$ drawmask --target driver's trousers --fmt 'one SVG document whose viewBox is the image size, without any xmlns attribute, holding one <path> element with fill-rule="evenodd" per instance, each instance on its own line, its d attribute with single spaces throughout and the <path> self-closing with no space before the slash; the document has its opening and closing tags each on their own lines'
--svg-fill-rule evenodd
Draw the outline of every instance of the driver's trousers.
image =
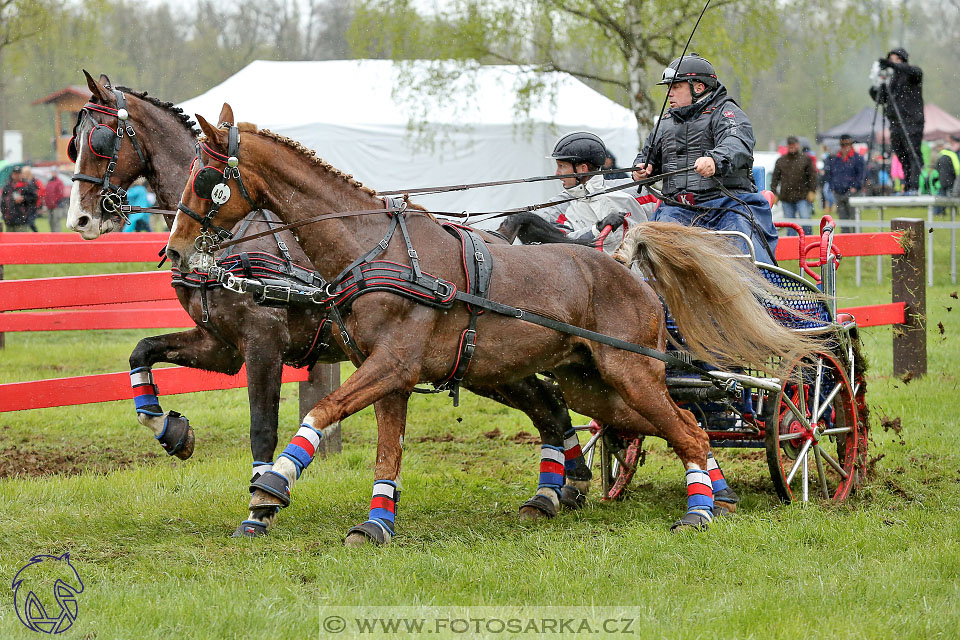
<svg viewBox="0 0 960 640">
<path fill-rule="evenodd" d="M 760 193 L 734 192 L 735 196 L 745 204 L 726 196 L 695 203 L 698 208 L 690 208 L 663 203 L 655 210 L 651 221 L 662 222 L 674 222 L 690 226 L 697 226 L 713 230 L 732 231 L 739 231 L 751 239 L 757 260 L 764 263 L 775 264 L 773 256 L 776 248 L 777 236 L 769 203 Z M 748 250 L 742 238 L 732 238 L 736 245 L 746 253 Z"/>
</svg>

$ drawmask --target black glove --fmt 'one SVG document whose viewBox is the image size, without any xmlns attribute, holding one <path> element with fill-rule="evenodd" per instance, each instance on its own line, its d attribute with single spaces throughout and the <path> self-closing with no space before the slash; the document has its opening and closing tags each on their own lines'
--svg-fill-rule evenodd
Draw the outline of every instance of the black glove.
<svg viewBox="0 0 960 640">
<path fill-rule="evenodd" d="M 611 213 L 604 217 L 597 225 L 598 232 L 602 232 L 607 226 L 612 226 L 612 231 L 614 231 L 624 224 L 625 218 L 628 214 L 628 213 L 624 211 Z"/>
<path fill-rule="evenodd" d="M 886 58 L 879 58 L 878 61 L 879 62 L 879 66 L 883 69 L 890 68 L 894 66 L 893 63 Z"/>
</svg>

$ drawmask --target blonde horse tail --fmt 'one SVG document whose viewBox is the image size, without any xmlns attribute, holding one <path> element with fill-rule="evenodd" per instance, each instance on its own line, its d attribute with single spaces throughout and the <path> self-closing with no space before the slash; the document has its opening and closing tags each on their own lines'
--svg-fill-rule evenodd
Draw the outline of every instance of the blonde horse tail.
<svg viewBox="0 0 960 640">
<path fill-rule="evenodd" d="M 615 258 L 628 266 L 637 265 L 654 289 L 665 301 L 678 326 L 686 347 L 694 357 L 722 367 L 748 366 L 771 373 L 781 372 L 786 365 L 825 346 L 817 336 L 790 331 L 771 317 L 761 300 L 778 304 L 778 313 L 809 319 L 781 304 L 795 295 L 770 284 L 749 260 L 729 257 L 741 252 L 726 239 L 704 229 L 672 223 L 649 222 L 636 226 L 628 232 Z"/>
</svg>

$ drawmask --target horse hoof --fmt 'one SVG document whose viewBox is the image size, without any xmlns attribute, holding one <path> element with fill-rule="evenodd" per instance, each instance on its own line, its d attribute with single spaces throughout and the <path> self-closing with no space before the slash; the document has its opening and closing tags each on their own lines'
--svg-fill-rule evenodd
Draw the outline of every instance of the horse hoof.
<svg viewBox="0 0 960 640">
<path fill-rule="evenodd" d="M 520 519 L 524 521 L 533 521 L 545 518 L 554 518 L 557 514 L 557 509 L 555 504 L 546 496 L 538 494 L 527 501 L 521 506 L 519 511 Z"/>
<path fill-rule="evenodd" d="M 563 486 L 559 499 L 560 503 L 566 508 L 573 510 L 578 510 L 582 508 L 586 505 L 587 495 L 575 487 L 568 484 Z"/>
<path fill-rule="evenodd" d="M 188 427 L 188 429 L 185 441 L 181 449 L 173 455 L 181 460 L 185 460 L 191 457 L 194 451 L 195 441 L 195 436 L 192 427 Z"/>
<path fill-rule="evenodd" d="M 352 533 L 347 536 L 344 541 L 344 546 L 356 548 L 364 546 L 373 542 L 368 537 L 361 533 Z"/>
<path fill-rule="evenodd" d="M 231 537 L 235 538 L 239 538 L 243 537 L 248 538 L 253 538 L 263 536 L 267 534 L 267 525 L 261 522 L 246 520 L 248 521 L 243 521 Z"/>
<path fill-rule="evenodd" d="M 733 515 L 737 509 L 737 505 L 733 503 L 722 502 L 716 501 L 712 511 L 714 518 L 721 517 L 727 517 Z"/>
<path fill-rule="evenodd" d="M 285 504 L 277 497 L 266 492 L 259 488 L 254 490 L 249 505 L 249 509 L 252 510 L 262 508 L 278 508 L 286 506 L 290 503 Z"/>
<path fill-rule="evenodd" d="M 392 535 L 387 531 L 385 527 L 373 521 L 366 521 L 360 525 L 352 527 L 348 532 L 343 544 L 348 547 L 359 547 L 368 544 L 374 544 L 378 546 L 384 546 L 390 543 L 392 539 Z"/>
<path fill-rule="evenodd" d="M 688 512 L 679 520 L 674 523 L 669 530 L 673 533 L 678 533 L 685 530 L 704 531 L 709 528 L 710 520 L 708 516 L 694 512 Z"/>
</svg>

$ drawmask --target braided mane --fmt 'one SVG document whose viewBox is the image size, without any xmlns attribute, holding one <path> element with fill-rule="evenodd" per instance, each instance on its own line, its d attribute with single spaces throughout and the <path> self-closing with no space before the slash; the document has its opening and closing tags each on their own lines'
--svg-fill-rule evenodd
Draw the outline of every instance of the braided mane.
<svg viewBox="0 0 960 640">
<path fill-rule="evenodd" d="M 149 96 L 146 91 L 142 92 L 123 86 L 114 87 L 126 94 L 133 95 L 138 98 L 167 111 L 173 114 L 180 122 L 185 127 L 190 130 L 191 134 L 196 136 L 201 133 L 196 124 L 181 108 L 177 107 L 172 103 L 159 100 L 153 96 Z"/>
<path fill-rule="evenodd" d="M 247 122 L 241 122 L 237 124 L 239 132 L 248 132 L 257 134 L 280 143 L 304 156 L 314 165 L 320 167 L 358 189 L 373 196 L 377 196 L 377 192 L 373 189 L 364 185 L 350 174 L 345 173 L 317 156 L 315 151 L 307 147 L 298 141 L 266 129 L 260 129 L 255 124 Z M 408 201 L 408 210 L 422 212 L 435 223 L 439 221 L 422 206 Z M 206 135 L 201 133 L 198 137 L 198 141 L 207 141 Z"/>
<path fill-rule="evenodd" d="M 324 160 L 317 156 L 315 151 L 305 146 L 301 143 L 288 137 L 278 134 L 267 129 L 258 129 L 252 124 L 254 132 L 276 141 L 296 151 L 310 160 L 315 166 L 319 166 L 329 172 L 345 181 L 349 184 L 365 192 L 375 196 L 377 195 L 375 190 L 365 186 L 351 175 L 343 172 Z"/>
</svg>

